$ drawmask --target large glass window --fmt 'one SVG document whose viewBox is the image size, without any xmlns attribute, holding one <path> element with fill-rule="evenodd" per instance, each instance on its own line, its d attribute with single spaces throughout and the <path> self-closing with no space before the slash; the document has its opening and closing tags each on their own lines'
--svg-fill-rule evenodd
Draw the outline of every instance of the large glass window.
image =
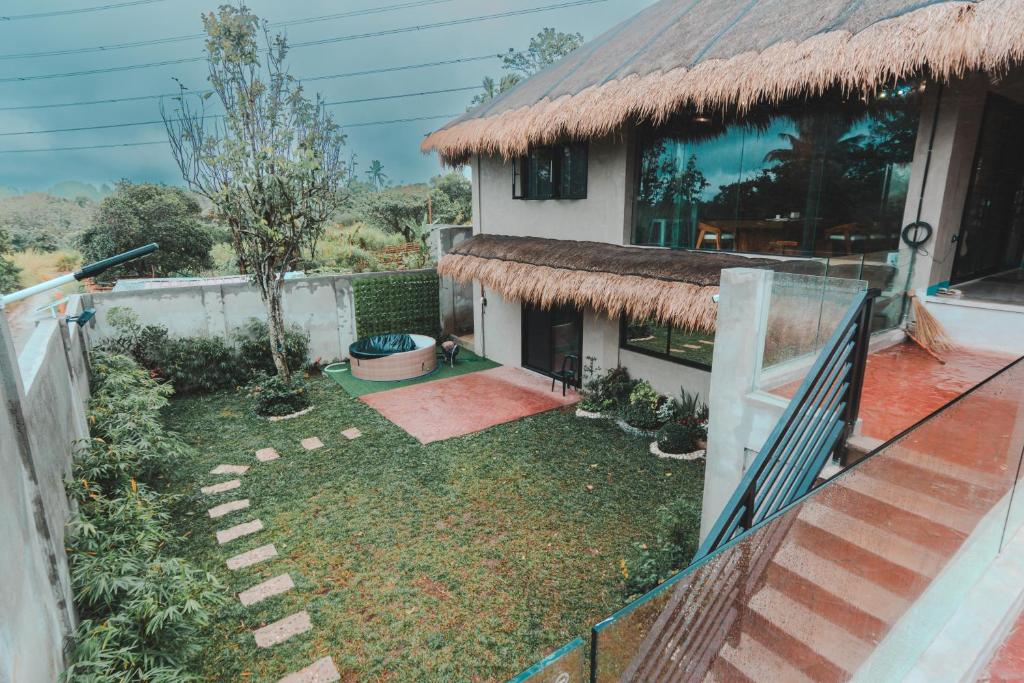
<svg viewBox="0 0 1024 683">
<path fill-rule="evenodd" d="M 897 249 L 919 116 L 922 85 L 914 84 L 875 94 L 874 98 L 843 101 L 837 97 L 792 106 L 753 110 L 737 121 L 688 116 L 642 133 L 639 148 L 639 170 L 633 217 L 632 244 L 800 255 L 846 255 Z"/>
<path fill-rule="evenodd" d="M 539 200 L 550 199 L 584 199 L 587 195 L 588 148 L 586 143 L 571 143 L 566 144 L 533 148 L 525 155 L 516 161 L 514 173 L 513 192 L 514 198 Z"/>
<path fill-rule="evenodd" d="M 689 331 L 680 328 L 661 325 L 650 319 L 640 321 L 623 321 L 620 334 L 620 346 L 625 349 L 685 364 L 703 368 L 710 368 L 714 349 L 714 335 L 708 333 Z"/>
</svg>

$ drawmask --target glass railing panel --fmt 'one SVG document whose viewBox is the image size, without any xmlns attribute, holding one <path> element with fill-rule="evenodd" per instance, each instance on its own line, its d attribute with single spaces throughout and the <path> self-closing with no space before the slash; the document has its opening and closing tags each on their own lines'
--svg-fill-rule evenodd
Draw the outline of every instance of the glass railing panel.
<svg viewBox="0 0 1024 683">
<path fill-rule="evenodd" d="M 868 287 L 862 280 L 812 276 L 783 272 L 772 272 L 761 369 L 768 370 L 796 360 L 812 360 L 824 346 L 849 310 L 853 302 Z"/>
<path fill-rule="evenodd" d="M 829 680 L 903 680 L 998 553 L 1003 537 L 1019 528 L 1024 511 L 1015 488 L 1024 446 L 1024 363 L 1020 360 L 771 519 L 596 626 L 593 633 L 597 680 Z"/>
<path fill-rule="evenodd" d="M 508 683 L 584 683 L 589 680 L 589 649 L 583 638 L 577 638 L 538 662 L 512 679 Z"/>
</svg>

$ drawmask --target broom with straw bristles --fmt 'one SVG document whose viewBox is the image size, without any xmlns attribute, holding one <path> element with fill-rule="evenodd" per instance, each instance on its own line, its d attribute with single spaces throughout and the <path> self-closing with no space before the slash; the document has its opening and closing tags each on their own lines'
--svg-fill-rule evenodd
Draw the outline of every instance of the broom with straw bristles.
<svg viewBox="0 0 1024 683">
<path fill-rule="evenodd" d="M 913 319 L 913 330 L 907 329 L 908 336 L 923 349 L 939 361 L 945 363 L 938 353 L 953 351 L 956 347 L 939 321 L 927 310 L 925 306 L 913 292 L 908 293 L 911 300 Z"/>
</svg>

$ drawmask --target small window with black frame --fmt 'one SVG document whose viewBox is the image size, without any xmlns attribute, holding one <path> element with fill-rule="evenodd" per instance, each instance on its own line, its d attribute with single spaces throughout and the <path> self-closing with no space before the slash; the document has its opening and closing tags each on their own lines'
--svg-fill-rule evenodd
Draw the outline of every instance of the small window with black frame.
<svg viewBox="0 0 1024 683">
<path fill-rule="evenodd" d="M 629 321 L 624 320 L 621 326 L 620 346 L 625 349 L 687 365 L 706 369 L 711 367 L 714 345 L 714 334 L 684 329 L 660 324 L 653 320 Z"/>
<path fill-rule="evenodd" d="M 513 198 L 532 200 L 563 199 L 585 199 L 587 195 L 588 143 L 582 142 L 532 148 L 527 154 L 518 158 L 514 163 Z"/>
</svg>

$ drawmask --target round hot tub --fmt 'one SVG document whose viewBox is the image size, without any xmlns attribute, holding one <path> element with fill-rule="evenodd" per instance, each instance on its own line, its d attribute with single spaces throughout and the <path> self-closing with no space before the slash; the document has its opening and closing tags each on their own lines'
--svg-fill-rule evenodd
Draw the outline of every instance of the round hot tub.
<svg viewBox="0 0 1024 683">
<path fill-rule="evenodd" d="M 430 373 L 437 368 L 436 340 L 425 335 L 389 334 L 364 338 L 350 345 L 349 350 L 351 372 L 354 377 L 371 381 L 399 381 L 413 378 Z"/>
</svg>

